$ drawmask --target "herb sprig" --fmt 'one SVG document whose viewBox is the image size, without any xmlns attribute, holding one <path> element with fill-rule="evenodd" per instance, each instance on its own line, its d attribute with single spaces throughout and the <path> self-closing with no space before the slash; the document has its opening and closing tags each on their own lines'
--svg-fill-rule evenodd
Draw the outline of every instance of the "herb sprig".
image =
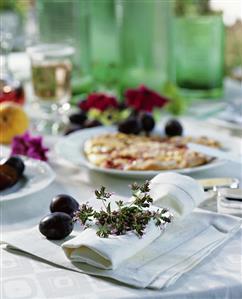
<svg viewBox="0 0 242 299">
<path fill-rule="evenodd" d="M 150 189 L 148 180 L 143 184 L 139 186 L 136 182 L 130 186 L 131 188 L 132 198 L 131 202 L 125 203 L 121 200 L 115 202 L 117 209 L 111 209 L 111 201 L 107 202 L 113 194 L 106 191 L 106 189 L 103 185 L 99 190 L 95 190 L 95 195 L 97 199 L 102 201 L 104 207 L 99 211 L 95 210 L 87 203 L 81 205 L 79 209 L 75 214 L 74 219 L 80 221 L 80 223 L 86 227 L 94 225 L 97 226 L 97 235 L 100 237 L 106 238 L 110 235 L 123 235 L 130 231 L 132 231 L 140 237 L 144 234 L 145 229 L 151 219 L 155 224 L 161 228 L 163 228 L 165 224 L 170 223 L 173 217 L 169 210 L 165 208 L 155 210 L 149 210 L 150 205 L 154 202 L 149 193 Z"/>
</svg>

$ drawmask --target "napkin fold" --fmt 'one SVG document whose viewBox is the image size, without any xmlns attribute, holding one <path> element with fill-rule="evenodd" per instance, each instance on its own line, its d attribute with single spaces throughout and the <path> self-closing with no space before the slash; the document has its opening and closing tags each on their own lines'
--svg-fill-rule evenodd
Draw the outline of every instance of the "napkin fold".
<svg viewBox="0 0 242 299">
<path fill-rule="evenodd" d="M 162 234 L 161 228 L 157 227 L 153 221 L 150 221 L 146 228 L 145 232 L 142 238 L 137 236 L 135 233 L 131 232 L 121 236 L 111 235 L 107 238 L 101 238 L 97 236 L 95 228 L 87 228 L 76 237 L 64 243 L 62 247 L 67 257 L 73 262 L 79 262 L 86 263 L 93 266 L 104 269 L 116 269 L 118 265 L 146 247 Z"/>
<path fill-rule="evenodd" d="M 150 185 L 150 194 L 154 201 L 153 204 L 158 207 L 166 207 L 170 209 L 174 215 L 175 220 L 179 218 L 183 218 L 194 210 L 205 198 L 205 194 L 202 185 L 192 178 L 187 176 L 172 172 L 168 173 L 161 173 L 156 176 L 151 180 Z"/>
<path fill-rule="evenodd" d="M 239 216 L 237 217 L 242 217 L 242 203 L 241 201 L 229 200 L 223 197 L 218 196 L 217 201 L 217 209 L 219 213 L 227 214 L 232 215 Z"/>
</svg>

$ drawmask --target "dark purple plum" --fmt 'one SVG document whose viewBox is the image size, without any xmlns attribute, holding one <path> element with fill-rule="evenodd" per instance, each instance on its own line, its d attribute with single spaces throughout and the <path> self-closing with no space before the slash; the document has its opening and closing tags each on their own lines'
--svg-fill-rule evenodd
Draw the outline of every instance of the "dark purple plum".
<svg viewBox="0 0 242 299">
<path fill-rule="evenodd" d="M 165 131 L 166 135 L 171 137 L 174 136 L 181 136 L 183 133 L 183 128 L 181 124 L 178 120 L 174 119 L 169 119 L 171 120 L 168 120 L 165 126 Z"/>
<path fill-rule="evenodd" d="M 20 177 L 23 173 L 25 169 L 25 165 L 23 161 L 20 157 L 16 156 L 13 156 L 11 157 L 7 160 L 6 161 L 4 164 L 5 164 L 12 167 L 13 168 L 14 168 L 18 175 Z"/>
<path fill-rule="evenodd" d="M 119 123 L 118 127 L 118 131 L 122 133 L 129 134 L 139 134 L 141 132 L 141 128 L 140 121 L 135 117 L 131 117 Z"/>
<path fill-rule="evenodd" d="M 79 203 L 72 197 L 68 195 L 63 194 L 59 194 L 53 198 L 50 204 L 50 211 L 53 212 L 63 212 L 71 216 L 73 216 L 73 214 L 79 207 Z"/>
<path fill-rule="evenodd" d="M 72 217 L 65 213 L 61 212 L 55 212 L 51 214 L 49 214 L 43 218 L 41 220 L 39 224 L 39 230 L 47 239 L 54 240 L 59 240 L 63 239 L 69 235 L 72 232 L 73 228 L 73 222 Z"/>
<path fill-rule="evenodd" d="M 83 125 L 83 123 L 87 120 L 87 116 L 85 112 L 80 112 L 78 113 L 74 113 L 69 116 L 69 119 L 72 124 L 79 125 Z"/>
<path fill-rule="evenodd" d="M 145 113 L 141 113 L 140 118 L 140 122 L 143 130 L 148 133 L 152 131 L 153 130 L 155 126 L 155 122 L 154 118 L 151 113 L 143 112 Z"/>
</svg>

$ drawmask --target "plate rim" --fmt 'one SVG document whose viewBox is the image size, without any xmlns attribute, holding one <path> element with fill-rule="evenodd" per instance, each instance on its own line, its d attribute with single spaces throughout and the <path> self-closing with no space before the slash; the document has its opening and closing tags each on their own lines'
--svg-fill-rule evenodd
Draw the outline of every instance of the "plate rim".
<svg viewBox="0 0 242 299">
<path fill-rule="evenodd" d="M 64 148 L 67 148 L 62 145 L 69 145 L 73 146 L 73 140 L 75 139 L 79 141 L 75 145 L 76 148 L 84 144 L 87 139 L 84 139 L 85 135 L 89 135 L 89 139 L 93 135 L 98 134 L 99 131 L 104 133 L 107 132 L 113 132 L 117 130 L 115 126 L 109 126 L 103 127 L 89 128 L 74 132 L 71 134 L 62 137 L 55 146 L 55 151 L 59 157 L 60 157 L 74 165 L 88 168 L 88 169 L 107 174 L 111 174 L 119 176 L 130 176 L 145 177 L 145 176 L 149 177 L 157 175 L 159 173 L 172 172 L 170 171 L 184 174 L 188 174 L 197 172 L 207 170 L 211 168 L 218 167 L 226 163 L 226 160 L 216 158 L 209 163 L 203 165 L 190 168 L 177 169 L 167 170 L 145 170 L 141 171 L 137 170 L 127 170 L 107 169 L 99 167 L 89 162 L 84 155 L 84 153 L 80 150 L 80 156 L 78 160 L 72 157 L 66 155 Z M 83 135 L 83 138 L 80 138 L 80 135 Z"/>
<path fill-rule="evenodd" d="M 45 169 L 49 175 L 50 176 L 46 178 L 42 184 L 38 184 L 35 189 L 32 189 L 31 187 L 24 192 L 19 193 L 18 191 L 5 195 L 1 195 L 1 192 L 0 195 L 0 202 L 8 201 L 17 199 L 39 192 L 39 191 L 44 189 L 48 186 L 55 180 L 56 176 L 56 174 L 50 165 L 44 161 L 39 160 L 30 158 L 28 157 L 24 157 L 23 156 L 24 160 L 29 160 L 33 163 L 39 164 L 40 165 L 45 168 Z"/>
</svg>

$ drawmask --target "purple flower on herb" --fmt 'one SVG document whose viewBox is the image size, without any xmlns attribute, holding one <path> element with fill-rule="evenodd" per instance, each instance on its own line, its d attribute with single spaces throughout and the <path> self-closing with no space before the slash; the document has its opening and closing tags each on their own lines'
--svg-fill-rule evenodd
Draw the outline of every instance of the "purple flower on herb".
<svg viewBox="0 0 242 299">
<path fill-rule="evenodd" d="M 27 156 L 31 158 L 39 160 L 46 161 L 48 160 L 46 153 L 47 153 L 49 149 L 44 146 L 43 143 L 43 138 L 40 136 L 31 136 L 29 132 L 28 131 L 23 134 L 24 135 L 19 135 L 14 137 L 11 145 L 11 155 L 22 155 Z"/>
</svg>

